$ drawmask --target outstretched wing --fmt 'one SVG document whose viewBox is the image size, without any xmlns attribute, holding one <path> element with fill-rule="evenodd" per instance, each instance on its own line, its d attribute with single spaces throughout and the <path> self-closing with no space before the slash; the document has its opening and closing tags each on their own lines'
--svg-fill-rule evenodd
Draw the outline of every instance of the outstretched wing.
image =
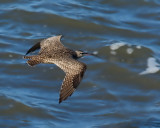
<svg viewBox="0 0 160 128">
<path fill-rule="evenodd" d="M 42 51 L 47 51 L 48 52 L 54 49 L 55 51 L 55 49 L 59 49 L 64 48 L 64 46 L 61 42 L 60 40 L 62 36 L 63 35 L 58 35 L 60 36 L 56 36 L 45 39 L 40 42 L 37 43 L 33 46 L 27 51 L 26 55 L 30 53 L 31 52 L 32 52 L 41 48 L 40 53 L 44 52 Z"/>
<path fill-rule="evenodd" d="M 63 44 L 62 44 L 60 40 L 61 40 L 62 35 L 58 35 L 60 36 L 56 36 L 48 38 L 44 40 L 40 43 L 41 51 L 40 49 L 40 54 L 45 53 L 50 53 L 51 51 L 51 54 L 53 50 L 54 51 L 61 49 L 64 49 L 65 48 Z"/>
<path fill-rule="evenodd" d="M 60 103 L 65 100 L 70 96 L 72 95 L 72 94 L 78 86 L 80 83 L 83 77 L 84 73 L 86 69 L 86 65 L 85 64 L 75 60 L 73 61 L 76 62 L 75 64 L 72 62 L 72 67 L 70 67 L 71 65 L 69 65 L 65 68 L 67 69 L 63 69 L 66 73 L 66 75 L 64 79 L 61 87 L 60 94 L 59 103 Z M 62 68 L 61 66 L 59 65 L 60 68 Z M 76 65 L 78 67 L 75 67 Z M 73 69 L 74 66 L 75 68 Z"/>
<path fill-rule="evenodd" d="M 25 55 L 29 54 L 29 53 L 34 51 L 40 49 L 40 42 L 39 42 L 33 46 L 29 49 Z"/>
</svg>

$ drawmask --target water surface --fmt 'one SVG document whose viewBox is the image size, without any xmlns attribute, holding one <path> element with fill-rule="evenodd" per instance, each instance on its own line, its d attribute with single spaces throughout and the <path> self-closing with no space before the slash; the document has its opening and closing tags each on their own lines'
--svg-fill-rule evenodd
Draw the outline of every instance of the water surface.
<svg viewBox="0 0 160 128">
<path fill-rule="evenodd" d="M 81 128 L 133 128 L 159 128 L 160 126 L 160 72 L 160 45 L 159 41 L 160 33 L 160 2 L 157 0 L 136 0 L 132 1 L 124 0 L 105 0 L 83 1 L 77 0 L 59 1 L 53 0 L 40 1 L 0 0 L 0 68 L 0 123 L 0 127 L 7 128 L 70 128 L 74 127 Z M 41 40 L 59 34 L 65 35 L 62 41 L 65 46 L 74 49 L 79 49 L 91 52 L 97 52 L 100 58 L 88 56 L 79 60 L 87 64 L 88 68 L 80 85 L 73 95 L 61 104 L 58 104 L 60 86 L 65 74 L 59 68 L 54 65 L 48 64 L 41 64 L 31 68 L 26 64 L 26 60 L 21 58 L 32 45 Z"/>
</svg>

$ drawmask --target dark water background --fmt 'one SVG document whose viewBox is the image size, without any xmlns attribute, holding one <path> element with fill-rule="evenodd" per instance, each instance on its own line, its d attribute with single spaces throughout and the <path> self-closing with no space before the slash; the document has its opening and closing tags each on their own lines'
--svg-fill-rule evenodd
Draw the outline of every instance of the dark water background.
<svg viewBox="0 0 160 128">
<path fill-rule="evenodd" d="M 92 128 L 160 128 L 160 45 L 160 0 L 86 0 L 34 0 L 30 1 L 20 0 L 0 0 L 0 128 Z M 22 58 L 22 57 L 31 46 L 42 39 L 59 34 L 65 35 L 62 41 L 65 46 L 75 49 L 81 49 L 97 53 L 102 58 L 88 57 L 83 58 L 79 60 L 89 65 L 83 80 L 74 94 L 61 104 L 58 104 L 59 92 L 61 83 L 64 77 L 64 73 L 54 65 L 44 64 L 40 64 L 33 68 L 29 67 Z"/>
</svg>

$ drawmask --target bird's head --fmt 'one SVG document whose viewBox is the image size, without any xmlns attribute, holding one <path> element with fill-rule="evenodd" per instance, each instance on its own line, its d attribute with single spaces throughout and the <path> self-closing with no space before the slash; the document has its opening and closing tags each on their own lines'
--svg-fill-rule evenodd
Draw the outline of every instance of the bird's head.
<svg viewBox="0 0 160 128">
<path fill-rule="evenodd" d="M 90 55 L 86 52 L 84 52 L 80 50 L 76 50 L 75 53 L 76 53 L 76 57 L 79 58 L 80 58 L 86 55 Z"/>
<path fill-rule="evenodd" d="M 92 53 L 84 52 L 80 50 L 77 50 L 75 51 L 76 55 L 74 55 L 75 60 L 76 59 L 80 58 L 84 56 L 94 56 L 99 58 L 99 56 L 97 56 L 97 53 Z"/>
</svg>

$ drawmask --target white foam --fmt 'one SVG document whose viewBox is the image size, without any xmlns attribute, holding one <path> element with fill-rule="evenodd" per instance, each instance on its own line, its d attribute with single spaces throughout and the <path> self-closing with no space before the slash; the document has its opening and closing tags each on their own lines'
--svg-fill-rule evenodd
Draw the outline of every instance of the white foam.
<svg viewBox="0 0 160 128">
<path fill-rule="evenodd" d="M 146 70 L 140 73 L 140 75 L 150 74 L 151 73 L 155 73 L 159 71 L 160 70 L 160 66 L 159 68 L 160 64 L 157 63 L 155 58 L 151 57 L 149 57 L 147 61 L 147 66 Z"/>
<path fill-rule="evenodd" d="M 116 55 L 118 53 L 115 51 L 111 51 L 109 52 L 113 55 Z"/>
<path fill-rule="evenodd" d="M 9 54 L 9 57 L 12 58 L 14 56 L 11 54 Z"/>
<path fill-rule="evenodd" d="M 98 54 L 98 51 L 94 51 L 93 54 L 96 55 Z"/>
<path fill-rule="evenodd" d="M 124 42 L 119 42 L 117 43 L 111 44 L 110 47 L 111 50 L 116 50 L 125 45 L 127 44 Z"/>
<path fill-rule="evenodd" d="M 136 46 L 137 49 L 141 49 L 141 46 L 139 45 Z"/>
<path fill-rule="evenodd" d="M 134 48 L 127 48 L 126 51 L 128 54 L 132 54 L 134 50 L 132 49 Z"/>
</svg>

